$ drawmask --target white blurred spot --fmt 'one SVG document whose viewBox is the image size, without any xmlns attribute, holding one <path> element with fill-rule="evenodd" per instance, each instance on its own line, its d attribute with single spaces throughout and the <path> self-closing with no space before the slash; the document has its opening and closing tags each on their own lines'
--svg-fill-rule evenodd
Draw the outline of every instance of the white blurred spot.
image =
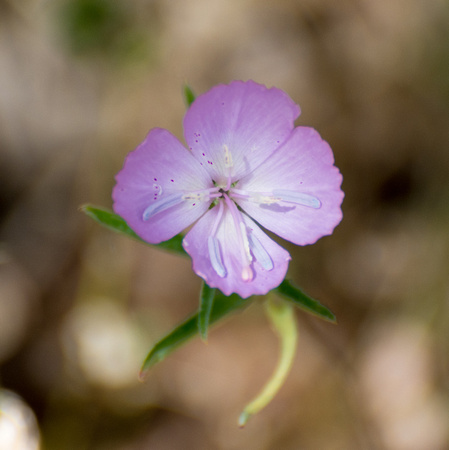
<svg viewBox="0 0 449 450">
<path fill-rule="evenodd" d="M 137 331 L 126 310 L 108 299 L 93 298 L 89 303 L 83 303 L 74 309 L 64 329 L 64 337 L 67 356 L 71 361 L 75 360 L 77 364 L 89 381 L 111 388 L 120 388 L 136 383 L 144 352 Z"/>
<path fill-rule="evenodd" d="M 447 425 L 449 418 L 449 414 L 442 401 L 438 399 L 439 393 L 434 385 L 434 375 L 432 371 L 432 347 L 428 331 L 421 324 L 393 322 L 379 327 L 368 336 L 368 342 L 362 351 L 361 382 L 367 401 L 367 406 L 381 434 L 387 449 L 402 450 L 443 449 L 448 435 Z"/>
<path fill-rule="evenodd" d="M 36 419 L 31 409 L 17 396 L 11 392 L 3 389 L 0 392 L 0 450 L 40 450 L 40 440 L 38 427 Z"/>
</svg>

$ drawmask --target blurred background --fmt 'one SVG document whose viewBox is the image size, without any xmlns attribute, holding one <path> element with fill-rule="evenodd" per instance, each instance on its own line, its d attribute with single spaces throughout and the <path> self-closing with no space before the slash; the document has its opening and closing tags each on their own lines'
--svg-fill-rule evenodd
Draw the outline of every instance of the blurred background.
<svg viewBox="0 0 449 450">
<path fill-rule="evenodd" d="M 167 0 L 0 0 L 0 449 L 120 449 L 389 450 L 443 450 L 449 448 L 449 2 L 445 0 Z M 185 110 L 180 88 L 187 81 L 197 94 L 234 79 L 251 80 L 285 90 L 303 109 L 297 125 L 313 126 L 330 143 L 344 178 L 344 219 L 332 235 L 307 248 L 285 245 L 293 255 L 289 278 L 334 311 L 340 324 L 335 326 L 298 312 L 301 339 L 292 372 L 276 399 L 241 431 L 235 423 L 243 407 L 259 391 L 277 363 L 277 342 L 258 301 L 212 330 L 207 346 L 195 339 L 152 370 L 144 384 L 136 380 L 141 363 L 151 345 L 197 308 L 200 281 L 191 270 L 190 261 L 128 240 L 98 226 L 78 211 L 84 202 L 110 207 L 114 179 L 127 153 L 137 147 L 151 127 L 165 127 L 182 139 L 182 120 Z"/>
</svg>

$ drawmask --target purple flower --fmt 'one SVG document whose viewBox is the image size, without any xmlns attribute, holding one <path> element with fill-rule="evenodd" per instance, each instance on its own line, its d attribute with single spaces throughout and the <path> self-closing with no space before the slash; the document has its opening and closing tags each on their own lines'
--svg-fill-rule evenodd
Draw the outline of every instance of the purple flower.
<svg viewBox="0 0 449 450">
<path fill-rule="evenodd" d="M 116 176 L 117 184 L 113 190 L 114 209 L 143 240 L 155 244 L 167 240 L 194 224 L 183 240 L 183 247 L 192 258 L 194 271 L 210 286 L 219 288 L 226 296 L 235 292 L 244 298 L 256 294 L 265 294 L 280 284 L 286 275 L 290 254 L 266 235 L 259 225 L 298 245 L 312 244 L 324 235 L 329 235 L 342 218 L 341 205 L 344 195 L 340 188 L 343 178 L 334 164 L 332 150 L 313 128 L 293 126 L 301 110 L 283 91 L 251 82 L 234 81 L 228 85 L 219 85 L 197 98 L 186 113 L 184 120 L 184 133 L 190 152 L 168 131 L 156 128 L 150 131 L 143 143 L 128 155 L 123 168 Z"/>
</svg>

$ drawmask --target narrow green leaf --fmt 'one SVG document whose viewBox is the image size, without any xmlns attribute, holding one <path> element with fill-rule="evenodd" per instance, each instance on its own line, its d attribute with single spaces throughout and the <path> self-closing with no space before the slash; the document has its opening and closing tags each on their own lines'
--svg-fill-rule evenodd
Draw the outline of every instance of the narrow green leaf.
<svg viewBox="0 0 449 450">
<path fill-rule="evenodd" d="M 158 342 L 154 346 L 150 351 L 145 360 L 141 368 L 140 377 L 142 379 L 146 371 L 151 367 L 162 360 L 171 353 L 191 338 L 198 334 L 198 314 L 196 314 L 188 319 L 173 330 Z M 210 318 L 210 324 L 214 323 L 233 311 L 249 303 L 248 299 L 243 299 L 235 293 L 230 296 L 226 296 L 218 290 L 216 290 Z"/>
<path fill-rule="evenodd" d="M 103 226 L 111 230 L 139 241 L 148 245 L 155 246 L 179 254 L 186 255 L 186 253 L 182 246 L 183 235 L 177 235 L 167 241 L 157 244 L 150 244 L 142 239 L 129 227 L 124 219 L 120 216 L 107 209 L 96 207 L 92 205 L 83 205 L 80 209 L 88 216 Z"/>
<path fill-rule="evenodd" d="M 124 234 L 134 239 L 142 241 L 133 230 L 131 230 L 123 218 L 109 210 L 102 208 L 96 207 L 92 205 L 87 205 L 80 206 L 80 210 L 97 222 L 109 229 L 119 233 Z"/>
<path fill-rule="evenodd" d="M 295 303 L 300 308 L 327 321 L 334 323 L 337 322 L 334 314 L 326 307 L 316 300 L 310 297 L 301 290 L 286 279 L 274 291 L 283 297 Z"/>
<path fill-rule="evenodd" d="M 184 100 L 186 104 L 187 107 L 191 107 L 190 106 L 194 101 L 196 97 L 196 96 L 192 89 L 188 84 L 184 84 L 183 88 L 183 92 Z"/>
<path fill-rule="evenodd" d="M 210 287 L 203 281 L 200 296 L 200 305 L 198 315 L 198 328 L 200 336 L 202 340 L 207 341 L 207 336 L 210 318 L 211 313 L 215 295 L 216 293 L 216 289 Z"/>
</svg>

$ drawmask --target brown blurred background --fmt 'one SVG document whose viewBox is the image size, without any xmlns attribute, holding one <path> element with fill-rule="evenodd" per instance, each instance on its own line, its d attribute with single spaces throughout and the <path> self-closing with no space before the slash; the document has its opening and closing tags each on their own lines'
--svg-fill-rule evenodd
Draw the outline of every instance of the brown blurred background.
<svg viewBox="0 0 449 450">
<path fill-rule="evenodd" d="M 449 279 L 449 2 L 445 0 L 135 0 L 0 0 L 0 425 L 0 450 L 36 449 L 39 434 L 42 450 L 114 449 L 387 450 L 443 450 L 449 448 Z M 234 79 L 250 79 L 285 90 L 303 109 L 297 124 L 315 127 L 331 145 L 344 178 L 344 219 L 332 235 L 307 248 L 287 245 L 293 257 L 288 276 L 337 314 L 338 327 L 298 312 L 301 340 L 292 373 L 274 401 L 242 430 L 235 425 L 241 409 L 258 392 L 276 364 L 277 342 L 257 302 L 211 332 L 208 346 L 195 339 L 155 368 L 143 385 L 136 380 L 140 364 L 153 343 L 196 309 L 200 281 L 190 269 L 190 261 L 129 241 L 96 225 L 77 210 L 85 202 L 110 207 L 114 177 L 124 159 L 152 127 L 166 127 L 182 139 L 183 100 L 180 87 L 187 81 L 198 94 Z"/>
</svg>

